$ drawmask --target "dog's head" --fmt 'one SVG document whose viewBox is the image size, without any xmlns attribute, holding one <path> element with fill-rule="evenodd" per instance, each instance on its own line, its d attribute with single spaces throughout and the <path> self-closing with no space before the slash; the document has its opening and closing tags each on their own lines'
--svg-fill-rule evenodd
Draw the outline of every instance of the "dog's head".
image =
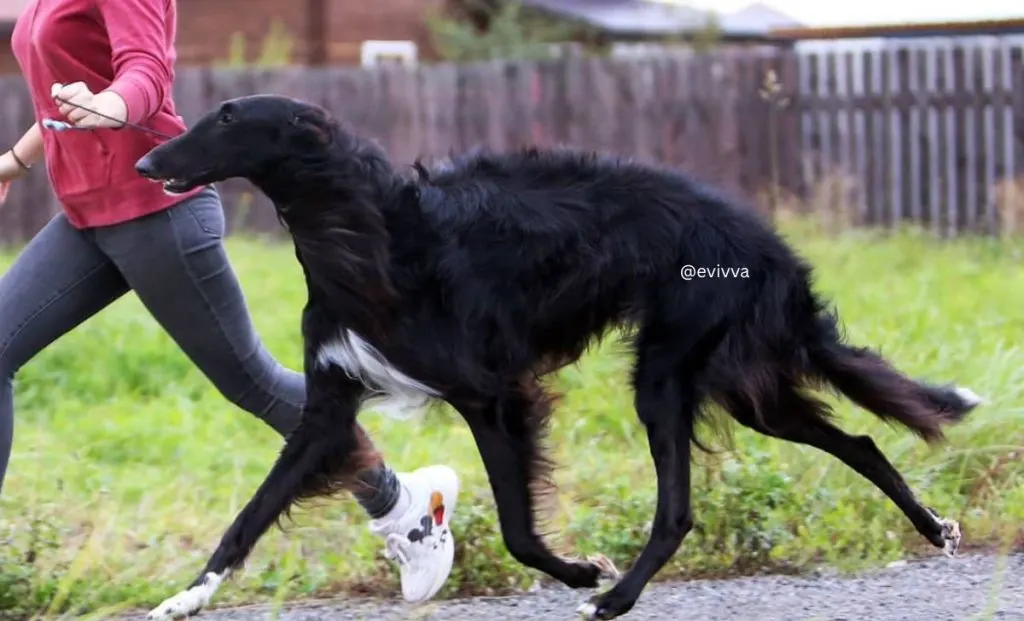
<svg viewBox="0 0 1024 621">
<path fill-rule="evenodd" d="M 326 112 L 318 106 L 287 97 L 272 95 L 254 95 L 227 100 L 205 115 L 187 132 L 151 150 L 134 165 L 140 175 L 163 184 L 165 191 L 172 194 L 185 193 L 197 187 L 233 178 L 245 178 L 255 182 L 270 174 L 297 153 L 324 146 L 331 141 L 331 122 Z"/>
</svg>

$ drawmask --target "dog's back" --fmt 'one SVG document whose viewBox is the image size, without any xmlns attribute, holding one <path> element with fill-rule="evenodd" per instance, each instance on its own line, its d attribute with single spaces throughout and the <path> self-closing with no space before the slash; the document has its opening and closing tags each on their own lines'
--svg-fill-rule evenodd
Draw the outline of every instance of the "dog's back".
<svg viewBox="0 0 1024 621">
<path fill-rule="evenodd" d="M 424 220 L 417 222 L 388 219 L 397 264 L 392 267 L 396 282 L 408 283 L 403 292 L 406 308 L 436 305 L 436 311 L 415 313 L 425 323 L 429 319 L 435 330 L 407 320 L 405 336 L 418 342 L 415 349 L 421 357 L 427 350 L 422 333 L 436 334 L 436 325 L 453 322 L 445 331 L 450 347 L 446 364 L 428 364 L 433 369 L 448 369 L 462 361 L 467 367 L 504 365 L 509 372 L 534 365 L 536 359 L 574 361 L 590 342 L 611 326 L 639 322 L 657 307 L 671 304 L 678 291 L 704 292 L 708 284 L 683 279 L 684 266 L 748 268 L 744 281 L 719 281 L 713 299 L 725 312 L 736 313 L 763 281 L 756 267 L 771 263 L 796 276 L 798 262 L 759 218 L 678 172 L 569 150 L 490 155 L 478 154 L 455 161 L 437 171 L 427 171 L 417 195 Z"/>
</svg>

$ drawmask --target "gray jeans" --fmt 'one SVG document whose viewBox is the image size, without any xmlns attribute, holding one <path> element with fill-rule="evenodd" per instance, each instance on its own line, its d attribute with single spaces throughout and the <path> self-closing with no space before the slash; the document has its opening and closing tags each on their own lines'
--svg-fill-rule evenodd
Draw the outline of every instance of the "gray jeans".
<svg viewBox="0 0 1024 621">
<path fill-rule="evenodd" d="M 12 381 L 15 373 L 41 350 L 131 290 L 166 331 L 227 399 L 260 418 L 284 436 L 298 424 L 305 395 L 304 376 L 280 366 L 263 346 L 252 325 L 242 291 L 222 246 L 225 223 L 219 197 L 212 188 L 169 209 L 119 225 L 83 230 L 73 228 L 62 214 L 55 216 L 25 248 L 11 268 L 0 277 L 0 490 L 10 455 L 13 433 Z"/>
</svg>

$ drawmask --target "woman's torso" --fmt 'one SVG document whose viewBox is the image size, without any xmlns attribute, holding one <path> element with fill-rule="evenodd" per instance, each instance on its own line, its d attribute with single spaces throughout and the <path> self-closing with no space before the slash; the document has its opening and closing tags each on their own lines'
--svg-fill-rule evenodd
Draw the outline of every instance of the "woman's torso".
<svg viewBox="0 0 1024 621">
<path fill-rule="evenodd" d="M 84 82 L 94 94 L 105 90 L 121 72 L 132 71 L 133 79 L 152 81 L 164 95 L 150 104 L 155 112 L 140 124 L 167 135 L 178 135 L 186 129 L 183 120 L 177 115 L 171 95 L 174 73 L 175 0 L 31 0 L 17 21 L 12 35 L 12 48 L 27 81 L 37 121 L 47 118 L 62 118 L 50 95 L 52 83 Z M 55 191 L 73 224 L 83 227 L 112 224 L 150 213 L 174 204 L 184 197 L 168 197 L 159 186 L 140 177 L 133 168 L 136 161 L 165 139 L 133 128 L 44 132 L 47 171 Z M 113 19 L 135 20 L 109 25 L 111 11 L 102 14 L 96 2 L 106 2 L 108 8 L 117 11 Z M 117 40 L 117 64 L 111 39 Z"/>
</svg>

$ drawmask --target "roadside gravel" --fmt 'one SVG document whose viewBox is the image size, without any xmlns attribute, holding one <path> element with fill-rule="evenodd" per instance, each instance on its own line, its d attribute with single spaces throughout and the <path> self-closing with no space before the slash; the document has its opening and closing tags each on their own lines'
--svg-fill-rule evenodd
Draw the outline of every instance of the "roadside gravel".
<svg viewBox="0 0 1024 621">
<path fill-rule="evenodd" d="M 905 563 L 851 577 L 823 574 L 803 577 L 771 576 L 726 580 L 659 583 L 650 585 L 633 611 L 620 618 L 624 621 L 682 620 L 753 621 L 978 621 L 985 619 L 1004 621 L 1024 621 L 1024 554 L 1005 557 L 970 555 L 951 560 L 943 557 Z M 521 596 L 437 601 L 417 607 L 408 607 L 396 601 L 361 599 L 325 601 L 289 606 L 276 618 L 267 607 L 257 607 L 206 611 L 195 621 L 319 621 L 338 620 L 381 621 L 568 621 L 588 592 L 552 587 Z"/>
</svg>

